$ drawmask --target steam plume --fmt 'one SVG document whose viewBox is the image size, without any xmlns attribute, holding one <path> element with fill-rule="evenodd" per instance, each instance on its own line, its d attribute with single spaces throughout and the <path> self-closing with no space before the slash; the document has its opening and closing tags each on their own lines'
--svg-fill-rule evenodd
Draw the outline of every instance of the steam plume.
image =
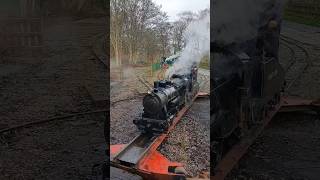
<svg viewBox="0 0 320 180">
<path fill-rule="evenodd" d="M 209 55 L 210 47 L 210 16 L 208 12 L 207 14 L 200 19 L 191 22 L 186 29 L 184 33 L 184 37 L 186 41 L 186 45 L 184 49 L 182 51 L 179 58 L 177 60 L 172 67 L 170 67 L 166 73 L 166 77 L 171 77 L 174 73 L 181 74 L 185 74 L 189 73 L 191 68 L 193 64 L 199 64 L 201 60 L 201 58 L 207 54 Z"/>
<path fill-rule="evenodd" d="M 212 6 L 213 18 L 212 23 L 213 31 L 213 35 L 212 40 L 218 43 L 223 44 L 227 44 L 241 42 L 254 38 L 258 32 L 258 28 L 264 25 L 268 22 L 269 18 L 275 15 L 276 18 L 281 18 L 282 8 L 285 2 L 284 0 L 214 0 Z"/>
</svg>

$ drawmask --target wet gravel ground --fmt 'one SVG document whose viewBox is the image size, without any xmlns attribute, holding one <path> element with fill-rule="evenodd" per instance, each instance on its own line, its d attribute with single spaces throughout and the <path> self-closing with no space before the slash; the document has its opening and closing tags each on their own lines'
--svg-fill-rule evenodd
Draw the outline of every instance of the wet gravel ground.
<svg viewBox="0 0 320 180">
<path fill-rule="evenodd" d="M 285 179 L 299 180 L 304 179 L 319 179 L 320 175 L 318 169 L 320 165 L 320 150 L 319 136 L 320 120 L 317 116 L 301 114 L 282 114 L 277 116 L 263 133 L 249 149 L 248 153 L 243 157 L 238 166 L 239 167 L 233 170 L 228 179 L 264 179 L 268 180 Z"/>
<path fill-rule="evenodd" d="M 42 120 L 53 117 L 80 112 L 92 111 L 97 109 L 86 87 L 93 86 L 107 93 L 103 88 L 107 88 L 104 83 L 107 82 L 106 71 L 93 56 L 90 48 L 94 37 L 98 34 L 104 32 L 106 20 L 102 18 L 92 19 L 75 20 L 70 17 L 57 17 L 44 20 L 44 57 L 39 59 L 29 58 L 2 59 L 0 69 L 0 120 L 0 129 L 34 121 Z M 87 179 L 91 174 L 92 166 L 104 160 L 105 143 L 103 133 L 103 125 L 106 115 L 102 113 L 64 119 L 27 128 L 13 133 L 5 134 L 0 137 L 0 179 Z M 10 71 L 1 71 L 8 66 L 16 66 Z"/>
<path fill-rule="evenodd" d="M 85 179 L 90 178 L 92 166 L 102 162 L 104 155 L 105 143 L 102 130 L 104 128 L 100 120 L 106 117 L 102 115 L 100 116 L 95 116 L 79 117 L 68 122 L 52 123 L 48 125 L 39 126 L 36 128 L 28 129 L 6 138 L 6 143 L 0 145 L 0 154 L 1 158 L 0 163 L 0 179 L 74 179 Z"/>
<path fill-rule="evenodd" d="M 210 104 L 209 99 L 198 99 L 193 105 L 186 115 L 181 120 L 177 125 L 175 129 L 168 137 L 166 141 L 159 149 L 162 154 L 172 161 L 184 163 L 187 173 L 192 177 L 194 177 L 202 172 L 209 171 L 210 167 L 210 114 L 209 110 Z"/>
<path fill-rule="evenodd" d="M 296 180 L 301 179 L 312 180 L 316 180 L 320 178 L 319 168 L 320 166 L 320 120 L 319 116 L 293 113 L 286 113 L 277 115 L 256 141 L 249 149 L 247 153 L 240 161 L 237 167 L 235 167 L 227 179 L 239 179 L 243 180 L 247 179 L 270 180 L 282 179 L 287 180 Z M 291 37 L 302 42 L 296 42 L 309 52 L 312 64 L 303 75 L 292 87 L 289 91 L 288 94 L 311 99 L 316 99 L 320 98 L 320 58 L 319 60 L 320 50 L 319 37 L 320 28 L 312 27 L 293 23 L 285 22 L 282 31 L 284 35 Z M 281 46 L 280 51 L 281 63 L 286 64 L 290 61 L 290 53 L 287 47 Z M 303 53 L 297 53 L 298 56 L 303 56 Z"/>
<path fill-rule="evenodd" d="M 135 99 L 129 100 L 117 103 L 113 106 L 111 107 L 110 116 L 110 144 L 122 144 L 129 143 L 135 136 L 139 135 L 139 131 L 133 123 L 134 119 L 139 117 L 141 112 L 142 112 L 143 107 L 142 106 L 142 98 L 137 98 Z"/>
</svg>

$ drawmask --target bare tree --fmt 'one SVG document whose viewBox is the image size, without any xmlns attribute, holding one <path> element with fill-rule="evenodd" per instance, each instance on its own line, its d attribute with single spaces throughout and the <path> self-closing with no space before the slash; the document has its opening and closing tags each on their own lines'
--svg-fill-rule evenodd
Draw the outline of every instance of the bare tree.
<svg viewBox="0 0 320 180">
<path fill-rule="evenodd" d="M 190 11 L 186 11 L 179 14 L 179 20 L 175 22 L 171 23 L 168 21 L 168 17 L 166 13 L 161 11 L 161 7 L 156 5 L 150 0 L 111 0 L 110 8 L 111 12 L 110 25 L 111 55 L 115 60 L 116 64 L 120 65 L 125 61 L 134 64 L 142 61 L 151 63 L 160 58 L 170 55 L 172 48 L 176 54 L 176 52 L 181 50 L 184 46 L 184 39 L 183 35 L 186 28 L 191 21 L 195 19 L 198 15 Z"/>
<path fill-rule="evenodd" d="M 172 44 L 174 51 L 174 53 L 176 53 L 181 50 L 184 46 L 184 38 L 183 36 L 186 29 L 190 22 L 197 18 L 197 14 L 194 13 L 190 11 L 185 11 L 183 12 L 178 14 L 179 20 L 175 21 L 173 24 L 172 40 Z"/>
<path fill-rule="evenodd" d="M 164 13 L 160 11 L 160 7 L 155 5 L 151 0 L 128 0 L 121 2 L 118 0 L 111 0 L 111 34 L 112 52 L 115 58 L 118 65 L 121 65 L 120 60 L 122 54 L 126 54 L 130 63 L 134 64 L 146 54 L 145 52 L 150 52 L 147 48 L 144 43 L 148 42 L 150 49 L 154 48 L 159 42 L 160 36 L 164 41 L 164 32 L 159 29 L 160 26 L 164 25 L 167 17 Z M 161 42 L 160 44 L 165 44 L 167 47 L 166 43 Z M 159 35 L 160 32 L 162 33 L 162 36 Z M 151 33 L 154 36 L 150 36 Z M 152 41 L 153 45 L 150 45 Z"/>
<path fill-rule="evenodd" d="M 112 27 L 110 30 L 110 38 L 112 46 L 111 47 L 113 51 L 116 62 L 116 64 L 120 66 L 122 63 L 121 55 L 122 51 L 123 33 L 124 29 L 124 25 L 123 23 L 127 14 L 124 8 L 126 4 L 126 1 L 118 0 L 111 0 L 110 7 L 110 15 L 111 13 L 110 21 L 110 26 Z"/>
<path fill-rule="evenodd" d="M 166 14 L 164 13 L 163 12 L 160 16 L 158 21 L 156 30 L 157 34 L 157 38 L 159 42 L 160 49 L 160 53 L 162 57 L 163 57 L 167 56 L 170 50 L 170 40 L 171 36 L 172 26 L 168 21 L 168 18 Z"/>
</svg>

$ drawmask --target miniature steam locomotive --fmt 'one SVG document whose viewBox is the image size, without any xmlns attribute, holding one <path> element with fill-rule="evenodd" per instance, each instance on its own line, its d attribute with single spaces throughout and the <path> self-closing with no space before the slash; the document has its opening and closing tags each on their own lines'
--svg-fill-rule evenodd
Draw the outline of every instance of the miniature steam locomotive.
<svg viewBox="0 0 320 180">
<path fill-rule="evenodd" d="M 256 18 L 260 20 L 252 27 L 257 33 L 252 33 L 251 37 L 240 36 L 232 41 L 223 41 L 223 37 L 220 39 L 211 39 L 211 48 L 213 63 L 211 63 L 211 100 L 210 104 L 211 126 L 210 130 L 211 136 L 211 156 L 212 168 L 214 168 L 228 151 L 234 145 L 244 137 L 251 137 L 250 132 L 261 125 L 269 112 L 280 102 L 280 97 L 285 85 L 285 73 L 279 62 L 279 39 L 281 27 L 281 3 L 274 1 L 269 1 L 266 5 L 264 10 Z"/>
<path fill-rule="evenodd" d="M 285 72 L 279 63 L 277 58 L 273 56 L 266 56 L 262 54 L 251 53 L 244 48 L 243 44 L 234 44 L 227 46 L 222 46 L 212 43 L 214 64 L 212 62 L 211 96 L 211 107 L 210 111 L 211 117 L 211 131 L 212 157 L 213 167 L 219 162 L 224 154 L 237 142 L 244 136 L 247 136 L 249 131 L 253 128 L 259 126 L 266 116 L 267 112 L 280 102 L 280 95 L 284 88 L 284 78 Z"/>
<path fill-rule="evenodd" d="M 133 122 L 138 128 L 141 133 L 147 133 L 151 134 L 156 135 L 160 134 L 166 131 L 171 124 L 173 119 L 176 115 L 184 106 L 188 106 L 191 101 L 198 91 L 199 87 L 197 80 L 197 67 L 193 66 L 190 73 L 183 75 L 175 74 L 171 76 L 170 80 L 159 80 L 154 82 L 153 90 L 146 95 L 143 100 L 143 110 L 142 117 L 138 119 L 133 120 Z"/>
</svg>

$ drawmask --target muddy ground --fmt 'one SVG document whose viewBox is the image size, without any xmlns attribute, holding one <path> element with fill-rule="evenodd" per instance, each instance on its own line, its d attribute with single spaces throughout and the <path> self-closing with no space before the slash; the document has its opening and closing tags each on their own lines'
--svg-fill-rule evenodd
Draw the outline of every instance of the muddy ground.
<svg viewBox="0 0 320 180">
<path fill-rule="evenodd" d="M 238 167 L 234 168 L 228 179 L 237 179 L 241 180 L 250 179 L 273 180 L 280 179 L 297 179 L 316 180 L 320 178 L 319 167 L 320 169 L 320 116 L 303 114 L 287 113 L 277 115 L 254 144 L 250 147 L 248 152 L 240 161 Z M 305 48 L 309 53 L 312 64 L 306 71 L 301 78 L 297 80 L 287 94 L 311 99 L 320 98 L 320 46 L 320 28 L 312 27 L 293 23 L 285 22 L 282 31 L 283 34 L 302 42 L 296 43 Z M 280 52 L 281 61 L 284 65 L 290 62 L 290 52 L 287 47 L 281 45 Z M 304 57 L 303 53 L 297 52 L 298 59 Z M 300 71 L 297 68 L 296 72 Z"/>
<path fill-rule="evenodd" d="M 34 58 L 20 57 L 11 58 L 5 57 L 0 60 L 0 129 L 31 122 L 74 113 L 91 111 L 101 109 L 96 103 L 96 98 L 107 97 L 107 71 L 92 54 L 91 47 L 96 36 L 105 32 L 106 19 L 102 18 L 76 20 L 70 17 L 56 17 L 44 19 L 44 45 L 42 58 Z M 91 174 L 91 168 L 94 164 L 101 163 L 104 157 L 105 143 L 103 133 L 103 123 L 106 117 L 104 112 L 68 118 L 26 128 L 1 135 L 0 150 L 0 179 L 87 179 Z"/>
</svg>

